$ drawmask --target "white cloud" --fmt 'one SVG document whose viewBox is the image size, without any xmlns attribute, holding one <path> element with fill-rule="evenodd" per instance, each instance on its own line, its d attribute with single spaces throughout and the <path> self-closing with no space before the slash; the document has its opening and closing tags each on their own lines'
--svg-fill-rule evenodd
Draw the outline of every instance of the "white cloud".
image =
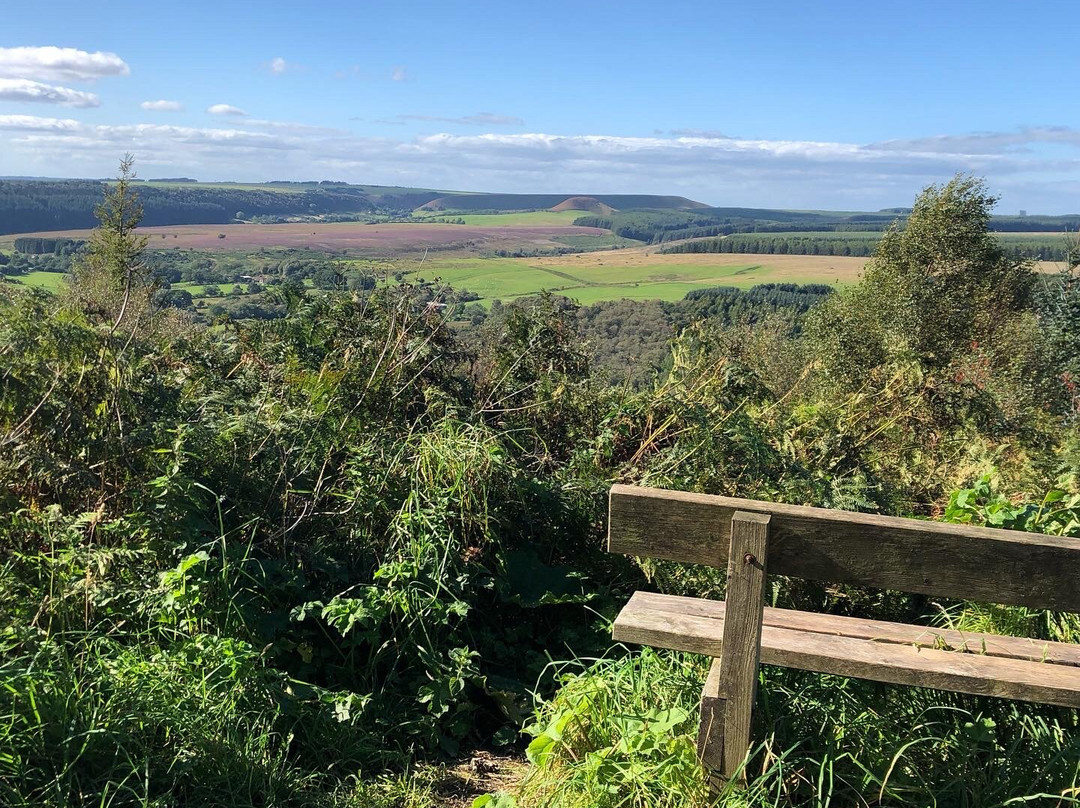
<svg viewBox="0 0 1080 808">
<path fill-rule="evenodd" d="M 403 82 L 409 80 L 409 75 L 407 69 L 403 66 L 399 66 L 392 69 L 391 80 L 397 82 Z"/>
<path fill-rule="evenodd" d="M 120 155 L 133 151 L 140 164 L 157 173 L 249 181 L 327 177 L 369 183 L 526 192 L 650 193 L 683 195 L 717 205 L 865 210 L 908 204 L 924 185 L 949 179 L 957 170 L 986 175 L 993 190 L 1003 193 L 1003 210 L 1074 211 L 1080 182 L 1080 155 L 1040 155 L 1038 149 L 1017 153 L 944 153 L 931 150 L 838 142 L 702 137 L 638 137 L 528 133 L 437 134 L 413 138 L 361 136 L 340 130 L 303 124 L 237 118 L 229 127 L 207 128 L 158 125 L 98 125 L 56 118 L 10 115 L 0 117 L 0 174 L 42 174 L 76 176 L 106 176 Z M 1064 130 L 1047 127 L 1030 130 L 1026 137 L 1067 139 Z"/>
<path fill-rule="evenodd" d="M 58 86 L 50 85 L 27 79 L 14 79 L 0 78 L 0 101 L 31 102 L 55 104 L 72 107 L 85 108 L 100 106 L 100 98 L 95 94 Z"/>
<path fill-rule="evenodd" d="M 172 100 L 149 100 L 141 102 L 140 107 L 145 110 L 156 111 L 179 111 L 183 109 L 183 105 L 181 102 Z"/>
<path fill-rule="evenodd" d="M 285 73 L 291 66 L 285 59 L 279 56 L 273 59 L 270 63 L 269 68 L 271 72 L 277 75 Z"/>
<path fill-rule="evenodd" d="M 208 113 L 216 115 L 242 116 L 246 116 L 248 113 L 240 108 L 227 104 L 214 104 L 207 108 Z"/>
<path fill-rule="evenodd" d="M 44 47 L 0 47 L 0 77 L 13 78 L 30 78 L 51 81 L 90 81 L 109 76 L 126 76 L 130 74 L 130 68 L 117 54 L 109 52 L 89 52 L 76 49 L 48 46 Z"/>
<path fill-rule="evenodd" d="M 83 126 L 78 121 L 71 119 L 48 118 L 25 115 L 0 115 L 0 130 L 13 131 L 69 132 L 78 130 Z"/>
</svg>

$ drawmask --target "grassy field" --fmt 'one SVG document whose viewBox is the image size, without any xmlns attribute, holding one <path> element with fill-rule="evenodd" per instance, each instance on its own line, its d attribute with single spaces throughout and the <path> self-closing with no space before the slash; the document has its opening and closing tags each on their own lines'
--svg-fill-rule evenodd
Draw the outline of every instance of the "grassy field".
<svg viewBox="0 0 1080 808">
<path fill-rule="evenodd" d="M 545 226 L 572 225 L 574 220 L 582 216 L 589 215 L 587 211 L 555 211 L 545 210 L 491 214 L 478 214 L 423 210 L 416 210 L 414 215 L 424 218 L 463 218 L 465 225 L 486 227 L 509 226 Z"/>
<path fill-rule="evenodd" d="M 8 279 L 32 287 L 42 288 L 51 291 L 56 291 L 60 289 L 64 283 L 66 278 L 66 274 L 53 272 L 36 271 L 21 275 L 16 275 L 8 276 Z"/>
<path fill-rule="evenodd" d="M 583 304 L 624 298 L 639 299 L 679 300 L 690 290 L 724 285 L 746 288 L 763 283 L 824 283 L 840 286 L 855 282 L 867 259 L 846 257 L 812 256 L 716 254 L 700 255 L 661 255 L 644 248 L 627 249 L 544 258 L 502 259 L 430 259 L 421 271 L 407 274 L 410 279 L 439 279 L 452 286 L 474 292 L 486 302 L 496 299 L 506 300 L 547 290 L 560 293 Z"/>
</svg>

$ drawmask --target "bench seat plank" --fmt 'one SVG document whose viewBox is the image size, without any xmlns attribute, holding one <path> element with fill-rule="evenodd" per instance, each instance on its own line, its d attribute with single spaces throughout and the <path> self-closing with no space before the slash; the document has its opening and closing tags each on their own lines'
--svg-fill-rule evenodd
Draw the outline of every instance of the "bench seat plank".
<svg viewBox="0 0 1080 808">
<path fill-rule="evenodd" d="M 760 663 L 872 680 L 1080 708 L 1080 647 L 1074 645 L 901 624 L 771 608 L 765 609 Z M 634 595 L 616 619 L 613 634 L 615 640 L 721 657 L 725 606 L 724 602 L 640 592 Z"/>
<path fill-rule="evenodd" d="M 1001 635 L 959 631 L 950 629 L 765 607 L 764 624 L 836 636 L 842 636 L 946 650 L 958 651 L 1080 667 L 1080 644 L 1063 643 Z M 661 612 L 693 615 L 723 620 L 726 609 L 726 602 L 637 591 L 627 606 L 636 609 L 650 608 Z"/>
</svg>

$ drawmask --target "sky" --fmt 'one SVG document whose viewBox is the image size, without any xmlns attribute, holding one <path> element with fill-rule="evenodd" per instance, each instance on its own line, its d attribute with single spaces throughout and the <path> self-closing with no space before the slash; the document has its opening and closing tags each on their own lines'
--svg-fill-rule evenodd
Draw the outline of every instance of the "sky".
<svg viewBox="0 0 1080 808">
<path fill-rule="evenodd" d="M 1080 108 L 1072 96 L 1080 69 L 1080 19 L 1073 3 L 1033 0 L 722 2 L 566 0 L 420 0 L 145 2 L 42 0 L 6 17 L 0 33 L 0 176 L 109 177 L 128 151 L 143 178 L 187 176 L 204 181 L 324 180 L 497 192 L 678 194 L 717 206 L 860 210 L 909 205 L 920 189 L 963 171 L 985 177 L 1004 214 L 1080 212 Z"/>
</svg>

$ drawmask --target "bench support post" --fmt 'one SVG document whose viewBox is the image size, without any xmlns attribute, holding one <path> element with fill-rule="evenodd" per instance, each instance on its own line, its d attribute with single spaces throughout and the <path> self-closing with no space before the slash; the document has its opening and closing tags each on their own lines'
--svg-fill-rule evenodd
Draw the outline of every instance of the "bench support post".
<svg viewBox="0 0 1080 808">
<path fill-rule="evenodd" d="M 702 694 L 698 740 L 698 756 L 708 775 L 711 787 L 715 790 L 722 788 L 723 780 L 721 773 L 724 767 L 723 761 L 725 700 L 720 694 L 720 682 L 721 662 L 719 658 L 713 658 Z"/>
<path fill-rule="evenodd" d="M 728 567 L 725 621 L 720 659 L 713 662 L 703 693 L 698 744 L 700 758 L 705 767 L 718 772 L 725 779 L 731 779 L 743 764 L 750 745 L 751 714 L 756 692 L 761 646 L 768 529 L 770 519 L 768 515 L 739 511 L 733 515 Z"/>
</svg>

